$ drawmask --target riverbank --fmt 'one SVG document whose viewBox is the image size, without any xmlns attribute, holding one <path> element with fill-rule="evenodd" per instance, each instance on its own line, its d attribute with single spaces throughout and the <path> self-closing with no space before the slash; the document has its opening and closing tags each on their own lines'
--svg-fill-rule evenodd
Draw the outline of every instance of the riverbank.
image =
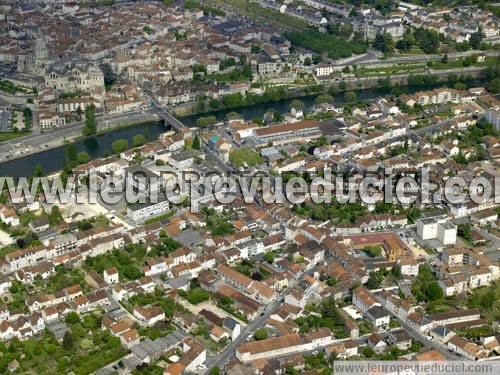
<svg viewBox="0 0 500 375">
<path fill-rule="evenodd" d="M 76 142 L 85 138 L 82 134 L 82 127 L 84 122 L 80 121 L 61 128 L 49 130 L 43 133 L 28 135 L 0 143 L 0 163 L 6 162 L 60 147 L 67 144 Z M 123 115 L 103 116 L 96 117 L 97 127 L 97 132 L 96 136 L 115 130 L 147 123 L 157 122 L 160 120 L 158 116 L 152 112 L 148 112 L 131 113 Z"/>
<path fill-rule="evenodd" d="M 119 139 L 127 139 L 130 145 L 133 135 L 149 133 L 149 140 L 155 139 L 168 129 L 159 120 L 135 125 L 131 124 L 112 128 L 100 127 L 100 134 L 87 138 L 82 138 L 81 134 L 73 143 L 77 146 L 77 151 L 87 151 L 91 159 L 110 155 L 112 142 Z M 44 149 L 30 155 L 24 155 L 20 158 L 0 163 L 0 176 L 22 177 L 32 175 L 34 166 L 40 163 L 45 173 L 53 173 L 63 168 L 64 154 L 64 146 L 71 142 L 67 141 L 54 148 Z M 306 111 L 314 106 L 316 96 L 324 91 L 302 96 L 294 95 L 286 99 L 270 102 L 256 104 L 235 109 L 226 109 L 212 112 L 181 117 L 180 120 L 189 127 L 194 127 L 198 118 L 209 114 L 214 116 L 219 120 L 224 120 L 227 113 L 237 111 L 244 119 L 249 120 L 256 117 L 261 117 L 270 109 L 283 113 L 289 111 L 291 101 L 298 97 L 304 102 Z M 387 87 L 380 87 L 373 89 L 355 90 L 359 101 L 375 100 L 380 97 L 390 94 L 392 89 Z M 409 93 L 424 90 L 428 90 L 442 86 L 442 82 L 431 84 L 399 87 L 399 89 Z M 345 103 L 344 93 L 340 90 L 332 96 L 335 104 L 340 105 Z M 482 86 L 485 82 L 481 80 L 466 81 L 469 86 Z M 110 126 L 109 122 L 106 126 Z"/>
<path fill-rule="evenodd" d="M 156 121 L 120 127 L 100 134 L 89 137 L 82 138 L 70 143 L 75 145 L 77 152 L 84 151 L 88 153 L 91 160 L 112 155 L 112 143 L 120 139 L 125 139 L 131 145 L 133 136 L 140 134 L 145 135 L 147 141 L 152 141 L 156 139 L 167 130 L 162 122 Z M 51 174 L 63 169 L 65 157 L 65 148 L 69 142 L 52 148 L 51 148 L 4 162 L 0 163 L 0 176 L 7 176 L 15 178 L 31 176 L 36 165 L 40 165 L 46 175 Z"/>
<path fill-rule="evenodd" d="M 440 86 L 454 83 L 449 79 L 452 77 L 458 77 L 463 82 L 483 79 L 488 66 L 474 66 L 460 69 L 438 70 L 429 69 L 425 74 L 418 74 L 414 75 L 409 73 L 380 76 L 360 77 L 351 77 L 340 79 L 330 79 L 326 78 L 318 80 L 318 84 L 301 87 L 288 87 L 287 92 L 285 96 L 276 101 L 270 100 L 254 103 L 248 103 L 244 99 L 241 104 L 225 106 L 221 109 L 198 110 L 200 103 L 196 102 L 187 103 L 173 108 L 173 113 L 178 117 L 187 118 L 197 115 L 204 116 L 213 114 L 222 111 L 237 111 L 241 108 L 257 105 L 262 105 L 272 103 L 283 100 L 300 99 L 312 95 L 316 95 L 324 93 L 334 94 L 352 91 L 376 90 L 380 88 L 385 89 L 387 85 L 396 86 L 402 89 L 412 87 L 416 89 L 415 91 L 428 89 L 425 84 L 420 87 L 411 85 L 413 78 L 420 76 L 435 79 L 434 86 Z M 279 86 L 272 86 L 270 90 L 279 90 Z"/>
</svg>

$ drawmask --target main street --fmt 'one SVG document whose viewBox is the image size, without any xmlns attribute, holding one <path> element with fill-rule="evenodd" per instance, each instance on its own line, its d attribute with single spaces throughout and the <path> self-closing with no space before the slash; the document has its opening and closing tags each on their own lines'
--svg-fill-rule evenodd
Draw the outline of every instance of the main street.
<svg viewBox="0 0 500 375">
<path fill-rule="evenodd" d="M 298 273 L 290 283 L 287 289 L 283 290 L 271 304 L 263 307 L 263 312 L 249 323 L 241 332 L 239 336 L 229 344 L 215 360 L 207 364 L 207 371 L 211 368 L 215 366 L 222 368 L 236 352 L 236 348 L 247 340 L 247 338 L 254 334 L 257 329 L 265 326 L 265 321 L 282 305 L 282 299 L 298 281 L 301 278 L 302 274 Z"/>
</svg>

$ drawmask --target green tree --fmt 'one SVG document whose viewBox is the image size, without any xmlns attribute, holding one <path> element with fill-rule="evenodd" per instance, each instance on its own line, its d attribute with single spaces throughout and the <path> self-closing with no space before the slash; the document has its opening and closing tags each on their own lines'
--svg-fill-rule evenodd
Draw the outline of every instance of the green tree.
<svg viewBox="0 0 500 375">
<path fill-rule="evenodd" d="M 143 134 L 146 141 L 147 142 L 151 140 L 151 136 L 150 133 L 149 128 L 146 127 L 144 130 Z"/>
<path fill-rule="evenodd" d="M 217 122 L 217 118 L 215 116 L 211 115 L 212 116 L 200 117 L 198 118 L 196 122 L 197 126 L 202 127 L 208 127 L 213 125 Z"/>
<path fill-rule="evenodd" d="M 361 351 L 364 357 L 369 358 L 373 357 L 373 356 L 375 353 L 372 348 L 368 346 L 364 346 Z"/>
<path fill-rule="evenodd" d="M 463 238 L 467 241 L 472 241 L 471 230 L 471 225 L 469 224 L 460 224 L 459 226 L 458 224 L 457 233 L 458 235 Z"/>
<path fill-rule="evenodd" d="M 274 253 L 271 251 L 269 251 L 264 254 L 264 260 L 270 264 L 272 264 L 274 261 Z"/>
<path fill-rule="evenodd" d="M 70 144 L 65 147 L 65 169 L 70 170 L 78 165 L 78 159 L 76 146 L 74 144 Z"/>
<path fill-rule="evenodd" d="M 193 140 L 192 145 L 191 144 L 192 149 L 199 150 L 201 149 L 201 145 L 200 138 L 196 135 Z"/>
<path fill-rule="evenodd" d="M 344 95 L 344 100 L 349 103 L 355 102 L 357 100 L 357 96 L 355 92 L 353 91 L 346 91 Z"/>
<path fill-rule="evenodd" d="M 373 43 L 373 48 L 379 50 L 384 53 L 390 53 L 394 51 L 394 42 L 391 35 L 387 33 L 383 34 L 378 33 L 380 34 L 377 34 Z"/>
<path fill-rule="evenodd" d="M 50 225 L 52 226 L 56 226 L 62 223 L 63 221 L 62 215 L 58 206 L 57 205 L 53 205 L 55 206 L 52 206 L 50 214 L 48 216 L 48 220 Z"/>
<path fill-rule="evenodd" d="M 261 327 L 255 331 L 254 336 L 255 340 L 259 341 L 267 339 L 268 335 L 267 329 L 263 327 Z"/>
<path fill-rule="evenodd" d="M 366 287 L 369 289 L 378 289 L 380 286 L 382 282 L 382 276 L 375 272 L 372 272 L 369 277 L 369 278 L 366 283 Z"/>
<path fill-rule="evenodd" d="M 494 78 L 487 86 L 488 90 L 493 93 L 500 93 L 500 78 Z"/>
<path fill-rule="evenodd" d="M 88 162 L 90 158 L 89 154 L 85 151 L 80 151 L 82 152 L 78 152 L 77 157 L 78 162 L 79 164 L 83 164 Z"/>
<path fill-rule="evenodd" d="M 330 103 L 333 101 L 333 97 L 327 94 L 321 94 L 323 95 L 318 95 L 315 99 L 315 103 L 318 105 L 324 103 Z"/>
<path fill-rule="evenodd" d="M 319 57 L 325 53 L 330 59 L 336 59 L 349 57 L 353 54 L 361 54 L 366 52 L 367 48 L 367 44 L 363 41 L 356 38 L 349 39 L 344 36 L 339 36 L 321 32 L 316 28 L 311 27 L 304 30 L 285 33 L 285 37 L 294 45 L 302 47 L 312 51 Z M 349 30 L 345 29 L 345 34 L 347 34 Z"/>
<path fill-rule="evenodd" d="M 377 257 L 381 255 L 381 248 L 380 246 L 372 245 L 368 245 L 363 248 L 363 252 L 367 253 L 370 257 Z"/>
<path fill-rule="evenodd" d="M 481 31 L 479 31 L 472 34 L 471 35 L 469 41 L 470 44 L 473 49 L 480 49 L 481 44 L 483 37 L 483 35 Z"/>
<path fill-rule="evenodd" d="M 32 112 L 30 108 L 29 107 L 25 107 L 23 111 L 24 121 L 25 127 L 27 131 L 31 126 Z"/>
<path fill-rule="evenodd" d="M 85 136 L 89 136 L 95 134 L 97 130 L 97 123 L 95 117 L 95 108 L 92 104 L 91 106 L 88 106 L 85 110 L 85 123 L 83 129 L 83 135 Z"/>
<path fill-rule="evenodd" d="M 113 153 L 118 154 L 128 149 L 129 145 L 128 141 L 125 139 L 118 139 L 112 143 L 112 149 Z"/>
<path fill-rule="evenodd" d="M 134 147 L 138 147 L 144 145 L 146 142 L 146 140 L 145 136 L 141 134 L 137 134 L 132 137 L 132 146 Z"/>
<path fill-rule="evenodd" d="M 443 296 L 443 291 L 436 281 L 434 281 L 427 284 L 425 289 L 423 291 L 428 301 L 434 301 L 439 300 L 444 297 Z"/>
<path fill-rule="evenodd" d="M 290 108 L 298 110 L 300 110 L 304 109 L 305 105 L 304 104 L 301 100 L 295 99 L 291 101 Z"/>
<path fill-rule="evenodd" d="M 63 339 L 62 346 L 64 349 L 64 350 L 68 351 L 68 352 L 72 350 L 74 345 L 74 341 L 71 333 L 69 330 L 64 334 Z"/>
<path fill-rule="evenodd" d="M 34 169 L 33 173 L 33 177 L 42 177 L 44 176 L 44 172 L 42 166 L 39 164 L 37 164 Z"/>
</svg>

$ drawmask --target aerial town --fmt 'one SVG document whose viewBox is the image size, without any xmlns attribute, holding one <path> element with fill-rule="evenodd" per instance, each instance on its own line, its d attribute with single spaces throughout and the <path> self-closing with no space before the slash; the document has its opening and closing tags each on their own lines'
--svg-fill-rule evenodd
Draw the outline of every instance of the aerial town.
<svg viewBox="0 0 500 375">
<path fill-rule="evenodd" d="M 333 374 L 337 364 L 353 361 L 458 361 L 495 365 L 500 364 L 500 195 L 500 115 L 500 4 L 487 1 L 301 0 L 0 0 L 0 373 L 39 374 Z M 248 195 L 251 186 L 226 187 L 217 176 L 263 182 Z M 279 188 L 266 185 L 263 176 L 286 185 L 286 199 L 278 200 Z M 302 181 L 310 190 L 288 192 Z M 316 181 L 333 178 L 318 190 Z M 72 187 L 65 200 L 63 184 Z M 346 190 L 353 200 L 341 200 Z"/>
</svg>

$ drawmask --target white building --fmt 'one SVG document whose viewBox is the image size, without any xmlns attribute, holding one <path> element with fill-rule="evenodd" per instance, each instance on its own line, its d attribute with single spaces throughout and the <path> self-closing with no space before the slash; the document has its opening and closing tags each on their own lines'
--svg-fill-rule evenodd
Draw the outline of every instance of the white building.
<svg viewBox="0 0 500 375">
<path fill-rule="evenodd" d="M 113 268 L 106 269 L 103 274 L 104 280 L 108 285 L 119 283 L 119 274 L 116 268 L 112 267 Z"/>
<path fill-rule="evenodd" d="M 316 76 L 320 77 L 327 76 L 331 75 L 334 71 L 334 67 L 332 65 L 322 64 L 318 64 L 315 69 L 316 73 Z"/>
<path fill-rule="evenodd" d="M 165 198 L 155 203 L 138 203 L 127 207 L 127 217 L 135 223 L 140 224 L 144 223 L 148 219 L 167 213 L 169 209 L 169 201 Z"/>
<path fill-rule="evenodd" d="M 446 217 L 433 217 L 429 218 L 422 218 L 417 221 L 417 234 L 421 240 L 432 240 L 436 239 L 444 245 L 451 245 L 455 243 L 456 239 L 457 227 L 449 221 L 448 221 Z"/>
<path fill-rule="evenodd" d="M 449 221 L 446 221 L 439 223 L 437 227 L 437 239 L 444 245 L 451 245 L 455 244 L 457 235 L 457 227 Z"/>
</svg>

